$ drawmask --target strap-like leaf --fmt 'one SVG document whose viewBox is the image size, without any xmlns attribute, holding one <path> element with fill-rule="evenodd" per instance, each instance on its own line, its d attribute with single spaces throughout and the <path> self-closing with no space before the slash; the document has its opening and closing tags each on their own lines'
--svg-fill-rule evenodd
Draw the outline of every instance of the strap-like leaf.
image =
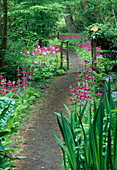
<svg viewBox="0 0 117 170">
<path fill-rule="evenodd" d="M 114 166 L 114 169 L 117 169 L 117 113 L 116 115 L 116 119 L 114 133 L 114 145 L 113 154 L 114 152 L 113 156 L 113 160 L 114 164 L 113 162 Z"/>
<path fill-rule="evenodd" d="M 108 135 L 108 139 L 107 152 L 107 170 L 110 169 L 114 170 L 113 169 L 112 160 L 111 147 L 111 137 L 110 128 L 109 126 Z"/>
<path fill-rule="evenodd" d="M 0 152 L 5 152 L 5 150 L 3 144 L 1 142 L 2 140 L 0 138 Z"/>
</svg>

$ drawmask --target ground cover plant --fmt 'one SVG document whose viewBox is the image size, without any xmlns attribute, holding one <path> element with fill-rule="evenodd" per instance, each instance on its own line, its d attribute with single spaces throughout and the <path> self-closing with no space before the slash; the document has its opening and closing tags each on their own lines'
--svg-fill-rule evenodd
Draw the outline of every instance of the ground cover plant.
<svg viewBox="0 0 117 170">
<path fill-rule="evenodd" d="M 16 77 L 18 66 L 19 68 L 26 67 L 26 71 L 34 70 L 33 71 L 33 80 L 40 80 L 50 78 L 51 76 L 58 75 L 65 73 L 64 70 L 66 69 L 64 65 L 62 70 L 61 68 L 60 70 L 60 46 L 59 48 L 60 42 L 57 46 L 55 40 L 47 40 L 51 42 L 46 45 L 42 44 L 42 48 L 39 44 L 39 40 L 38 42 L 34 42 L 30 41 L 27 43 L 19 42 L 17 47 L 15 44 L 16 43 L 11 42 L 10 49 L 6 52 L 4 64 L 5 64 L 1 73 L 2 75 L 3 73 L 4 77 L 13 81 L 15 80 L 13 79 L 17 79 L 17 75 Z M 14 46 L 14 44 L 17 48 L 17 51 L 16 49 Z M 9 74 L 9 69 L 11 72 L 11 74 Z"/>
<path fill-rule="evenodd" d="M 8 146 L 11 142 L 12 141 L 7 142 L 5 141 L 5 137 L 14 133 L 16 133 L 17 130 L 15 125 L 14 122 L 14 117 L 13 110 L 14 112 L 15 101 L 12 99 L 10 99 L 6 97 L 0 97 L 0 169 L 10 168 L 13 164 L 10 159 L 10 158 L 7 157 L 7 152 L 9 151 L 13 151 L 15 150 L 11 148 L 7 148 L 7 144 Z"/>
<path fill-rule="evenodd" d="M 96 80 L 93 73 L 95 72 L 91 71 L 84 71 L 86 72 L 76 73 L 78 75 L 78 79 L 76 80 L 78 80 L 76 88 L 72 87 L 73 86 L 69 87 L 69 92 L 71 96 L 69 99 L 69 100 L 74 101 L 74 103 L 78 104 L 79 102 L 79 107 L 81 102 L 81 106 L 85 106 L 84 105 L 83 103 L 87 100 L 91 100 L 89 101 L 92 102 L 91 104 L 93 105 L 93 98 L 97 96 L 101 96 L 102 95 L 101 91 L 101 87 L 99 87 L 99 84 L 97 84 Z"/>
<path fill-rule="evenodd" d="M 12 152 L 16 150 L 12 148 L 8 148 L 7 145 L 11 144 L 12 142 L 10 139 L 10 135 L 11 137 L 13 133 L 17 133 L 18 128 L 21 126 L 20 122 L 25 118 L 26 118 L 25 112 L 24 112 L 27 108 L 31 107 L 32 102 L 36 100 L 37 96 L 38 98 L 40 97 L 40 93 L 39 92 L 37 93 L 35 89 L 30 86 L 30 84 L 29 80 L 32 79 L 32 71 L 28 72 L 25 72 L 25 67 L 21 68 L 22 72 L 21 74 L 17 74 L 18 77 L 17 81 L 7 81 L 1 74 L 0 77 L 0 168 L 4 169 L 7 168 L 9 169 L 11 166 L 15 166 L 14 165 L 9 156 L 9 152 Z M 20 71 L 18 68 L 18 72 Z"/>
<path fill-rule="evenodd" d="M 28 57 L 29 62 L 31 63 L 31 67 L 33 68 L 33 79 L 36 80 L 40 80 L 44 79 L 49 78 L 52 76 L 56 75 L 60 75 L 65 73 L 65 65 L 62 70 L 61 68 L 60 70 L 60 47 L 56 45 L 49 45 L 46 47 L 40 47 L 38 42 L 37 42 L 32 50 L 25 50 L 24 55 Z"/>
</svg>

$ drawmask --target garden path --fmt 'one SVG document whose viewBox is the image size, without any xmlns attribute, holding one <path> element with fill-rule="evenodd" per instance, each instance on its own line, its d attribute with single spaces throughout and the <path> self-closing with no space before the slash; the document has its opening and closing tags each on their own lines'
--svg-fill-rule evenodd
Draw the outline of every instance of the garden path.
<svg viewBox="0 0 117 170">
<path fill-rule="evenodd" d="M 39 170 L 43 169 L 48 170 L 58 170 L 62 163 L 60 160 L 62 160 L 61 151 L 61 150 L 51 133 L 51 131 L 55 133 L 59 138 L 60 136 L 59 130 L 54 112 L 58 112 L 63 111 L 61 112 L 65 113 L 65 110 L 63 104 L 66 104 L 69 108 L 70 106 L 69 96 L 68 92 L 69 86 L 74 85 L 77 81 L 77 77 L 75 73 L 81 70 L 81 61 L 77 54 L 71 50 L 69 51 L 70 57 L 70 67 L 71 69 L 67 72 L 71 74 L 56 77 L 50 84 L 46 84 L 42 89 L 43 93 L 43 97 L 41 103 L 37 101 L 34 107 L 31 111 L 32 116 L 31 117 L 27 122 L 25 122 L 18 134 L 18 138 L 20 142 L 19 145 L 21 145 L 21 150 L 20 150 L 15 154 L 22 156 L 27 156 L 25 157 L 27 158 L 23 159 L 16 160 L 16 166 L 13 170 Z"/>
</svg>

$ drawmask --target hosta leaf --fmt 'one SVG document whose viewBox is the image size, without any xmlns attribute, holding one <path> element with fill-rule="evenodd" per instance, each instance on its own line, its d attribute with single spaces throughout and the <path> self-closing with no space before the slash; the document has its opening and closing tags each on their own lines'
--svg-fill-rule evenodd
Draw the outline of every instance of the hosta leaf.
<svg viewBox="0 0 117 170">
<path fill-rule="evenodd" d="M 2 111 L 0 117 L 0 129 L 1 129 L 5 128 L 3 127 L 6 126 L 8 122 L 11 118 L 12 114 L 14 110 L 15 101 L 12 99 L 10 99 L 6 97 L 2 97 L 1 99 L 0 97 L 0 107 Z"/>
</svg>

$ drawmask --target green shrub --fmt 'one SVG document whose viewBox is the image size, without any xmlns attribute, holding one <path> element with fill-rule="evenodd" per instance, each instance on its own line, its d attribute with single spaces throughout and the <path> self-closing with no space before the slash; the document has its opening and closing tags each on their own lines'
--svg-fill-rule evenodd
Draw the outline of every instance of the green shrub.
<svg viewBox="0 0 117 170">
<path fill-rule="evenodd" d="M 117 40 L 116 42 L 117 36 L 117 27 L 113 26 L 115 25 L 110 25 L 110 23 L 106 22 L 108 23 L 102 24 L 96 23 L 91 25 L 87 28 L 89 35 L 90 40 L 93 36 L 96 36 L 97 40 L 97 42 L 98 46 L 102 46 L 103 49 L 109 49 L 107 50 L 112 49 L 116 49 L 117 47 Z M 95 32 L 95 31 L 90 34 L 90 29 L 95 25 L 99 26 L 98 27 L 98 31 Z"/>
</svg>

